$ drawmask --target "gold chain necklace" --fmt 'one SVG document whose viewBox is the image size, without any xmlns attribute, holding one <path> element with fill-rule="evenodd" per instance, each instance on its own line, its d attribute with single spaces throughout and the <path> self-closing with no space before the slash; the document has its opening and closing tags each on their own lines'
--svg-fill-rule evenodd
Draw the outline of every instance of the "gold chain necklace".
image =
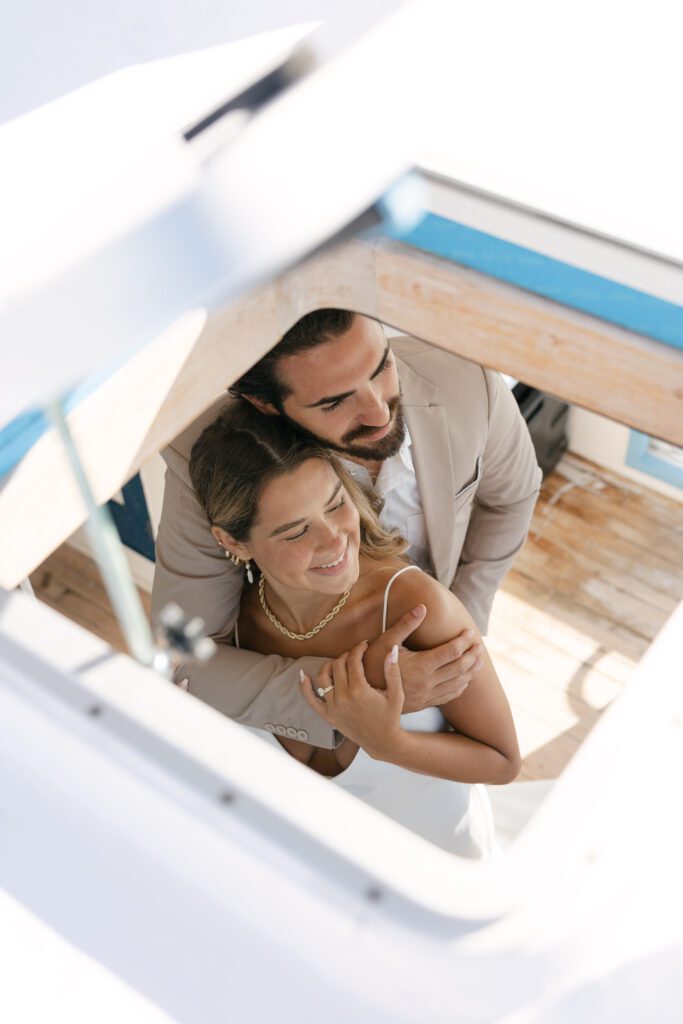
<svg viewBox="0 0 683 1024">
<path fill-rule="evenodd" d="M 264 612 L 273 625 L 281 632 L 291 639 L 300 641 L 309 639 L 316 635 L 326 625 L 334 618 L 348 600 L 352 587 L 348 588 L 334 608 L 322 619 L 320 623 L 311 630 L 304 634 L 298 634 L 291 631 L 284 626 L 275 616 L 267 604 L 265 597 L 265 577 L 262 575 L 259 581 L 258 591 L 260 603 Z"/>
</svg>

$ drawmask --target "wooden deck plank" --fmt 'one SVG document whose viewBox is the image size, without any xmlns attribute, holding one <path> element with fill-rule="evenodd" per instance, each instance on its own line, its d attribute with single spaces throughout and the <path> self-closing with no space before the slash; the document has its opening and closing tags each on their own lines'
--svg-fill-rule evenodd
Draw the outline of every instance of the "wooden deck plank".
<svg viewBox="0 0 683 1024">
<path fill-rule="evenodd" d="M 89 603 L 87 599 L 72 591 L 66 590 L 58 598 L 54 598 L 49 591 L 34 585 L 36 596 L 51 607 L 76 623 L 100 637 L 117 651 L 125 652 L 126 649 L 121 631 L 113 614 L 105 612 Z M 31 577 L 33 583 L 33 578 L 36 574 Z"/>
<path fill-rule="evenodd" d="M 607 547 L 604 543 L 604 530 L 579 517 L 559 502 L 553 506 L 541 497 L 537 503 L 536 512 L 530 535 L 530 542 L 542 538 L 549 533 L 552 537 L 559 532 L 567 539 L 567 543 L 579 553 L 595 559 L 601 566 L 624 573 L 655 591 L 674 598 L 676 602 L 681 599 L 681 568 L 663 553 L 649 550 L 647 559 L 642 559 L 643 549 L 613 534 Z"/>
<path fill-rule="evenodd" d="M 94 561 L 67 543 L 58 549 L 31 575 L 30 580 L 37 597 L 69 618 L 95 633 L 117 650 L 126 651 L 125 642 Z M 138 588 L 145 613 L 150 614 L 151 604 L 150 595 Z"/>
<path fill-rule="evenodd" d="M 651 641 L 658 633 L 665 618 L 672 613 L 678 601 L 619 571 L 605 569 L 597 558 L 593 559 L 575 550 L 569 550 L 558 537 L 557 541 L 544 537 L 528 542 L 516 562 L 517 570 L 531 578 L 552 580 L 554 593 L 569 596 L 579 605 L 614 622 L 626 625 L 630 631 Z"/>
<path fill-rule="evenodd" d="M 628 627 L 603 616 L 578 603 L 571 594 L 567 595 L 556 592 L 546 584 L 542 584 L 513 568 L 507 575 L 503 584 L 504 591 L 533 606 L 544 610 L 556 620 L 566 623 L 580 633 L 592 639 L 606 650 L 613 650 L 634 661 L 638 662 L 649 646 L 648 640 L 640 634 L 634 634 Z"/>
<path fill-rule="evenodd" d="M 622 488 L 612 483 L 600 486 L 602 481 L 596 472 L 598 467 L 576 456 L 564 457 L 555 472 L 544 481 L 542 498 L 554 504 L 561 502 L 563 508 L 571 510 L 578 519 L 631 543 L 643 550 L 660 556 L 665 552 L 674 564 L 681 565 L 683 557 L 683 517 L 679 503 L 652 491 L 646 495 L 637 493 L 626 479 Z"/>
<path fill-rule="evenodd" d="M 512 708 L 523 760 L 523 769 L 526 779 L 555 779 L 559 776 L 580 747 L 580 740 L 563 732 L 555 733 L 549 729 L 547 724 L 527 709 Z"/>
<path fill-rule="evenodd" d="M 556 470 L 556 474 L 565 477 L 579 473 L 587 475 L 591 479 L 589 489 L 633 515 L 650 524 L 655 524 L 673 530 L 679 536 L 683 536 L 683 524 L 681 520 L 682 504 L 662 494 L 574 453 L 569 452 L 564 455 L 562 461 Z M 547 479 L 552 480 L 555 474 Z"/>
<path fill-rule="evenodd" d="M 63 588 L 79 595 L 107 614 L 111 614 L 111 606 L 96 565 L 93 560 L 69 544 L 61 547 L 51 555 L 31 577 L 34 589 L 42 589 L 53 587 L 58 583 Z M 150 613 L 151 602 L 149 593 L 139 591 L 146 613 Z"/>
<path fill-rule="evenodd" d="M 595 653 L 585 660 L 575 659 L 554 647 L 541 641 L 530 643 L 526 637 L 522 641 L 505 635 L 498 619 L 495 630 L 487 641 L 487 646 L 502 679 L 505 665 L 510 665 L 539 690 L 539 684 L 552 695 L 552 700 L 557 700 L 568 706 L 575 706 L 575 713 L 580 714 L 604 710 L 622 691 L 630 676 L 631 669 L 619 681 L 601 671 L 601 662 L 604 656 L 602 649 L 597 648 Z"/>
<path fill-rule="evenodd" d="M 497 594 L 494 604 L 489 643 L 494 641 L 504 644 L 504 649 L 513 644 L 528 661 L 524 664 L 540 666 L 546 680 L 552 685 L 564 686 L 563 663 L 557 664 L 558 655 L 569 658 L 566 664 L 578 666 L 588 664 L 596 670 L 596 678 L 603 680 L 612 700 L 614 687 L 621 688 L 629 678 L 637 661 L 614 650 L 607 650 L 596 640 L 540 608 L 535 608 L 504 589 Z M 554 672 L 547 671 L 549 666 L 554 667 Z"/>
</svg>

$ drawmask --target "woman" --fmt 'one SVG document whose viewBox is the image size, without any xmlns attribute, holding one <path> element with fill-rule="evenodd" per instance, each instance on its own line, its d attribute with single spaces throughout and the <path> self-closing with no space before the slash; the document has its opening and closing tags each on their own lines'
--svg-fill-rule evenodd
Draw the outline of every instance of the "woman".
<svg viewBox="0 0 683 1024">
<path fill-rule="evenodd" d="M 334 751 L 322 750 L 296 740 L 277 738 L 289 753 L 325 776 L 350 779 L 354 763 L 381 762 L 434 778 L 463 783 L 508 783 L 517 775 L 521 761 L 509 706 L 487 653 L 483 653 L 484 666 L 467 692 L 440 709 L 452 732 L 414 732 L 401 717 L 402 695 L 397 671 L 386 665 L 392 683 L 384 693 L 369 686 L 362 671 L 363 645 L 420 602 L 426 606 L 427 616 L 408 641 L 411 648 L 424 649 L 436 646 L 468 627 L 476 634 L 476 626 L 459 600 L 439 583 L 400 557 L 407 546 L 401 538 L 382 529 L 368 498 L 330 452 L 305 439 L 282 417 L 266 417 L 244 401 L 235 401 L 201 436 L 192 450 L 190 469 L 194 489 L 209 519 L 214 537 L 232 560 L 245 566 L 247 578 L 234 642 L 253 650 L 296 658 L 304 653 L 330 659 L 315 682 L 302 679 L 303 694 L 311 705 L 347 738 Z"/>
</svg>

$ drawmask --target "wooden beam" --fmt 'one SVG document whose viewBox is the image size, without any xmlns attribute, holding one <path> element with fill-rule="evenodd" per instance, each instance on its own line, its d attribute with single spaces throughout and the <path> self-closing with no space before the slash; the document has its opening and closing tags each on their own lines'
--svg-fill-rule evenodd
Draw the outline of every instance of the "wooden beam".
<svg viewBox="0 0 683 1024">
<path fill-rule="evenodd" d="M 405 331 L 479 363 L 501 371 L 557 397 L 674 444 L 683 445 L 683 352 L 436 257 L 430 256 L 400 244 L 386 244 L 377 250 L 375 265 L 379 318 Z"/>
<path fill-rule="evenodd" d="M 271 348 L 283 332 L 307 312 L 328 306 L 354 309 L 474 361 L 505 372 L 540 389 L 653 435 L 683 446 L 683 352 L 616 327 L 399 243 L 354 241 L 315 258 L 207 319 L 202 310 L 190 312 L 111 376 L 69 414 L 69 423 L 98 502 L 106 502 L 143 464 L 214 402 L 237 377 Z M 0 566 L 0 586 L 12 589 L 82 524 L 85 512 L 54 431 L 46 433 L 5 480 L 0 491 L 0 531 L 13 542 L 5 546 Z"/>
</svg>

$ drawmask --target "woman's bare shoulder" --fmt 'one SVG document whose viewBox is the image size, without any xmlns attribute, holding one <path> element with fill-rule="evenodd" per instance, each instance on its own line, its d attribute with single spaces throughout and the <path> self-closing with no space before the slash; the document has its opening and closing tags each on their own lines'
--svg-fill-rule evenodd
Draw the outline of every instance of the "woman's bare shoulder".
<svg viewBox="0 0 683 1024">
<path fill-rule="evenodd" d="M 423 603 L 427 609 L 427 614 L 423 623 L 409 638 L 407 646 L 422 648 L 432 647 L 452 638 L 465 628 L 473 628 L 477 633 L 475 624 L 462 602 L 450 591 L 431 576 L 421 570 L 403 573 L 392 585 L 388 603 L 388 625 L 394 624 L 404 613 Z"/>
<path fill-rule="evenodd" d="M 387 585 L 394 575 L 402 569 L 406 568 L 410 563 L 399 557 L 388 558 L 379 560 L 362 555 L 360 561 L 360 576 L 367 592 L 374 591 L 384 591 Z M 402 575 L 410 575 L 408 572 Z"/>
</svg>

